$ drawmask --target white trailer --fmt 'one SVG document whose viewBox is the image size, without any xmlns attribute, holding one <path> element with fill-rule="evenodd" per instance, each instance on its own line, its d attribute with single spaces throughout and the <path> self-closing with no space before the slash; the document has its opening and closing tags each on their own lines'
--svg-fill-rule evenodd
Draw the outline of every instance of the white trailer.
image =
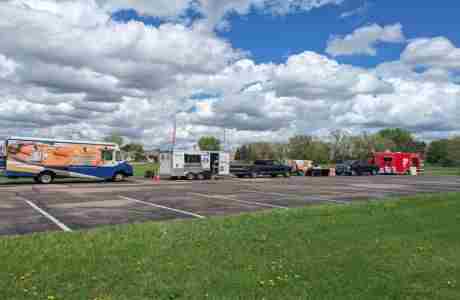
<svg viewBox="0 0 460 300">
<path fill-rule="evenodd" d="M 181 151 L 175 150 L 173 151 L 162 151 L 160 154 L 160 176 L 174 179 L 177 178 L 185 178 L 191 180 L 195 179 L 199 180 L 210 179 L 219 176 L 226 176 L 230 175 L 230 154 L 222 151 Z"/>
</svg>

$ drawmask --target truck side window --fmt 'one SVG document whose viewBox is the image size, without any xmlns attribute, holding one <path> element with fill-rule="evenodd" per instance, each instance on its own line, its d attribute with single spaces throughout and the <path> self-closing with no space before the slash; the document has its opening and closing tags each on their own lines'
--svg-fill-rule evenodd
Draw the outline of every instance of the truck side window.
<svg viewBox="0 0 460 300">
<path fill-rule="evenodd" d="M 107 161 L 112 161 L 113 159 L 113 151 L 111 150 L 102 150 L 102 160 Z"/>
<path fill-rule="evenodd" d="M 191 155 L 185 154 L 184 157 L 185 163 L 189 164 L 196 163 L 201 163 L 201 155 Z"/>
</svg>

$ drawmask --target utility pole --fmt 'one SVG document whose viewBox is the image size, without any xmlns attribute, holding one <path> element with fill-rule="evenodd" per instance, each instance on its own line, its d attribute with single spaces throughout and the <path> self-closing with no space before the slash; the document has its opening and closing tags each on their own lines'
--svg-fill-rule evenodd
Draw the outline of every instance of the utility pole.
<svg viewBox="0 0 460 300">
<path fill-rule="evenodd" d="M 226 128 L 224 128 L 224 138 L 223 149 L 225 152 L 226 148 L 226 144 L 227 146 L 226 139 Z"/>
<path fill-rule="evenodd" d="M 176 145 L 177 131 L 177 112 L 175 112 L 174 117 L 173 124 L 172 141 L 172 150 L 174 151 Z"/>
</svg>

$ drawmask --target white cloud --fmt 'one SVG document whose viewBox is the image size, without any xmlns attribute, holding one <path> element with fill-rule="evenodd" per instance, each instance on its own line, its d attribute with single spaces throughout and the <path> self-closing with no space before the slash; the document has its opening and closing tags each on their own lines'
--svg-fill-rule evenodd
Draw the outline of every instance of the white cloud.
<svg viewBox="0 0 460 300">
<path fill-rule="evenodd" d="M 364 1 L 363 5 L 352 10 L 344 12 L 340 15 L 340 18 L 344 19 L 356 16 L 360 16 L 366 14 L 370 8 L 373 4 L 373 3 L 366 1 Z"/>
<path fill-rule="evenodd" d="M 305 52 L 303 53 L 289 57 L 286 64 L 278 67 L 275 71 L 273 83 L 278 95 L 283 96 L 292 96 L 304 99 L 316 99 L 320 98 L 344 100 L 358 94 L 379 94 L 393 91 L 391 85 L 377 78 L 365 70 L 347 65 L 342 65 L 321 55 L 311 52 Z"/>
<path fill-rule="evenodd" d="M 96 0 L 103 8 L 109 11 L 115 11 L 123 9 L 134 9 L 142 14 L 164 18 L 174 18 L 184 14 L 186 10 L 190 7 L 192 0 Z"/>
<path fill-rule="evenodd" d="M 308 11 L 312 9 L 327 5 L 340 5 L 345 0 L 177 0 L 173 1 L 167 0 L 157 0 L 153 1 L 147 0 L 97 0 L 97 2 L 109 11 L 115 11 L 121 9 L 133 8 L 142 14 L 168 19 L 180 17 L 185 17 L 184 15 L 188 8 L 199 12 L 205 17 L 204 24 L 206 28 L 212 29 L 216 26 L 222 29 L 229 25 L 225 18 L 230 14 L 247 15 L 252 9 L 259 12 L 277 15 L 284 15 L 301 11 Z"/>
<path fill-rule="evenodd" d="M 354 32 L 343 37 L 339 36 L 332 37 L 328 42 L 326 52 L 333 56 L 357 55 L 357 54 L 374 56 L 377 54 L 376 45 L 379 43 L 401 43 L 406 40 L 402 31 L 402 25 L 398 24 L 390 25 L 382 27 L 377 24 L 362 27 L 355 30 Z"/>
<path fill-rule="evenodd" d="M 382 64 L 375 69 L 365 69 L 339 63 L 335 60 L 313 52 L 305 52 L 292 55 L 282 64 L 258 64 L 211 31 L 201 29 L 199 24 L 190 26 L 168 23 L 155 27 L 136 22 L 122 24 L 111 21 L 107 11 L 94 1 L 15 0 L 0 3 L 0 102 L 0 135 L 48 135 L 57 137 L 99 139 L 114 131 L 150 146 L 164 145 L 170 140 L 173 115 L 178 111 L 180 143 L 190 145 L 201 135 L 210 134 L 222 137 L 223 127 L 229 130 L 229 139 L 235 143 L 261 140 L 282 141 L 297 133 L 321 133 L 330 128 L 344 127 L 359 130 L 384 126 L 405 126 L 423 134 L 427 132 L 455 132 L 460 130 L 458 105 L 459 89 L 444 66 L 431 63 L 425 73 L 415 72 L 414 67 L 420 64 L 406 60 Z M 239 13 L 246 13 L 248 1 L 230 3 L 222 11 L 227 12 L 240 3 Z M 296 9 L 308 9 L 327 2 L 299 1 L 289 5 L 306 4 Z M 252 2 L 262 10 L 279 2 Z M 381 36 L 382 40 L 396 40 L 396 36 L 388 33 Z M 219 11 L 209 6 L 209 11 Z"/>
<path fill-rule="evenodd" d="M 460 48 L 458 48 L 448 39 L 444 37 L 437 37 L 435 38 L 423 38 L 412 40 L 402 54 L 402 61 L 408 64 L 412 65 L 428 67 L 432 67 L 450 70 L 460 70 Z"/>
<path fill-rule="evenodd" d="M 0 55 L 0 78 L 5 78 L 13 74 L 17 67 L 17 63 L 14 61 L 1 54 Z"/>
</svg>

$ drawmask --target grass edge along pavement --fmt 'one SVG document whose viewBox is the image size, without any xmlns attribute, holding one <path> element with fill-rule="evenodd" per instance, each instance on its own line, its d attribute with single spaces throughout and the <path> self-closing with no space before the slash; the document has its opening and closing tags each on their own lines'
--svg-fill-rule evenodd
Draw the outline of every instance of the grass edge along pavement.
<svg viewBox="0 0 460 300">
<path fill-rule="evenodd" d="M 72 233 L 52 233 L 0 238 L 0 290 L 2 299 L 96 299 L 100 300 L 125 299 L 428 299 L 460 299 L 460 192 L 417 196 L 383 202 L 362 203 L 346 206 L 328 205 L 241 215 L 236 217 L 214 218 L 204 220 L 126 225 Z"/>
</svg>

